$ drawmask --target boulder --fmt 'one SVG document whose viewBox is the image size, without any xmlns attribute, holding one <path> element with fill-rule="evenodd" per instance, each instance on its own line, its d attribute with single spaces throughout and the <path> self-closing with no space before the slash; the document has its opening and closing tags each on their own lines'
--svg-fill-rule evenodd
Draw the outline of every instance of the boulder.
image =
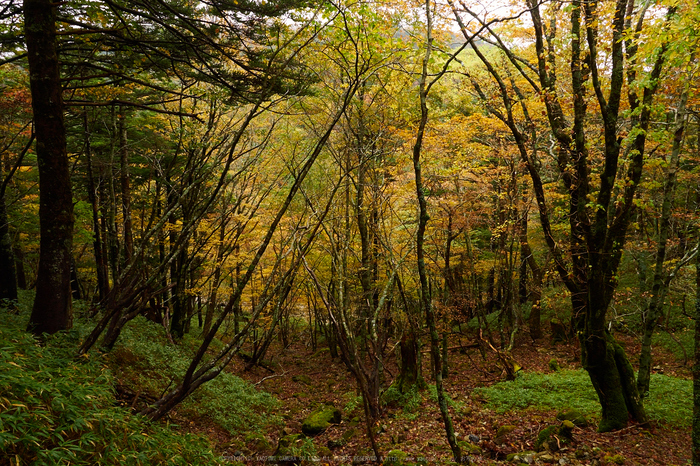
<svg viewBox="0 0 700 466">
<path fill-rule="evenodd" d="M 538 435 L 537 439 L 535 442 L 535 449 L 538 451 L 545 451 L 556 452 L 562 447 L 572 442 L 572 432 L 575 426 L 571 421 L 565 420 L 558 426 L 551 425 L 542 429 Z"/>
<path fill-rule="evenodd" d="M 506 436 L 516 429 L 516 426 L 510 425 L 506 425 L 499 427 L 496 434 L 494 438 L 494 442 L 498 445 L 504 443 L 505 439 Z"/>
<path fill-rule="evenodd" d="M 322 405 L 307 417 L 302 424 L 302 432 L 307 435 L 316 435 L 321 433 L 327 429 L 332 424 L 338 424 L 341 420 L 341 413 L 339 409 L 331 405 Z"/>
<path fill-rule="evenodd" d="M 552 336 L 552 340 L 554 344 L 567 341 L 567 333 L 566 326 L 560 320 L 556 318 L 552 318 L 550 322 L 551 332 Z"/>
<path fill-rule="evenodd" d="M 561 411 L 556 415 L 556 419 L 562 421 L 568 420 L 572 422 L 575 426 L 579 427 L 584 428 L 588 426 L 588 421 L 584 415 L 578 411 L 574 409 L 566 409 Z"/>
<path fill-rule="evenodd" d="M 296 375 L 292 377 L 292 381 L 310 386 L 313 383 L 311 378 L 306 375 L 302 374 L 300 375 Z"/>
</svg>

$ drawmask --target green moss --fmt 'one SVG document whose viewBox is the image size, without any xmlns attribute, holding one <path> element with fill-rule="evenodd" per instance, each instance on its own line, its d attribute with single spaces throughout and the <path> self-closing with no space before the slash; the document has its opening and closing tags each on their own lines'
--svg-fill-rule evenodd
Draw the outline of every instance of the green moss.
<svg viewBox="0 0 700 466">
<path fill-rule="evenodd" d="M 548 426 L 543 429 L 539 433 L 534 445 L 536 450 L 539 451 L 543 450 L 547 448 L 547 443 L 552 435 L 556 430 L 556 426 Z"/>
<path fill-rule="evenodd" d="M 516 410 L 521 411 L 528 408 L 566 410 L 575 410 L 588 419 L 600 417 L 600 405 L 588 375 L 584 370 L 562 370 L 556 373 L 547 374 L 535 373 L 522 373 L 513 381 L 498 383 L 490 387 L 476 388 L 473 397 L 482 397 L 486 399 L 488 408 L 501 412 Z M 652 374 L 651 379 L 649 396 L 644 399 L 645 408 L 650 419 L 681 427 L 690 427 L 692 419 L 692 381 L 659 374 Z"/>
<path fill-rule="evenodd" d="M 470 455 L 480 455 L 484 452 L 481 447 L 470 442 L 464 441 L 460 441 L 458 444 L 463 454 Z"/>
<path fill-rule="evenodd" d="M 506 436 L 514 430 L 516 429 L 516 427 L 512 425 L 505 425 L 500 427 L 499 427 L 494 438 L 494 440 L 497 444 L 502 443 Z"/>
<path fill-rule="evenodd" d="M 574 409 L 566 409 L 561 411 L 556 415 L 556 419 L 562 421 L 567 420 L 572 422 L 576 426 L 584 428 L 588 426 L 588 421 L 584 415 L 578 411 Z"/>
<path fill-rule="evenodd" d="M 610 456 L 606 456 L 604 457 L 604 461 L 608 463 L 613 463 L 618 465 L 622 465 L 625 464 L 626 460 L 623 455 L 618 454 L 617 454 Z"/>
<path fill-rule="evenodd" d="M 331 405 L 323 405 L 307 417 L 302 424 L 302 432 L 308 435 L 316 435 L 324 431 L 332 424 L 339 424 L 341 419 L 341 414 L 340 410 Z"/>
<path fill-rule="evenodd" d="M 388 466 L 403 466 L 407 464 L 405 460 L 408 456 L 408 454 L 401 450 L 390 450 L 387 454 L 383 461 L 383 465 Z"/>
<path fill-rule="evenodd" d="M 556 358 L 551 358 L 548 364 L 551 371 L 556 372 L 560 370 L 561 370 L 561 368 Z"/>
<path fill-rule="evenodd" d="M 297 375 L 292 377 L 292 381 L 296 382 L 297 383 L 301 383 L 307 385 L 312 385 L 312 380 L 309 376 L 302 374 L 301 375 Z"/>
</svg>

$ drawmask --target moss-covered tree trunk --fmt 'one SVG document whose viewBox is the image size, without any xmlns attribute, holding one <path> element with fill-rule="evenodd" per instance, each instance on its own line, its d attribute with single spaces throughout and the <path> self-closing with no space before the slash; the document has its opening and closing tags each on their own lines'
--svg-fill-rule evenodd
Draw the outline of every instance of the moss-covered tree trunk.
<svg viewBox="0 0 700 466">
<path fill-rule="evenodd" d="M 676 176 L 679 164 L 680 155 L 686 119 L 685 108 L 688 96 L 687 87 L 682 94 L 676 118 L 673 144 L 664 186 L 661 217 L 658 223 L 658 241 L 653 281 L 650 300 L 643 316 L 644 327 L 641 353 L 639 357 L 639 371 L 637 379 L 637 384 L 640 394 L 643 398 L 649 389 L 652 362 L 651 347 L 653 334 L 659 318 L 662 314 L 665 299 L 671 276 L 664 272 L 664 263 L 666 259 L 666 251 L 671 229 L 672 204 L 675 196 L 676 186 Z"/>
<path fill-rule="evenodd" d="M 395 384 L 396 388 L 403 393 L 407 393 L 417 388 L 419 389 L 425 386 L 421 371 L 421 365 L 418 340 L 414 331 L 410 328 L 403 336 L 399 344 L 400 360 L 399 371 Z"/>
</svg>

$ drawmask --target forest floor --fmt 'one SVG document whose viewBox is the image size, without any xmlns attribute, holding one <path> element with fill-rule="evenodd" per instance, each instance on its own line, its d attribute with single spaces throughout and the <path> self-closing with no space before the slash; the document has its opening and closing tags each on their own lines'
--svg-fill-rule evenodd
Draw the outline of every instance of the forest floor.
<svg viewBox="0 0 700 466">
<path fill-rule="evenodd" d="M 471 464 L 581 464 L 592 465 L 635 464 L 684 465 L 690 462 L 690 429 L 656 423 L 641 426 L 633 424 L 620 432 L 596 433 L 595 420 L 587 426 L 573 429 L 573 442 L 557 451 L 525 455 L 507 461 L 508 454 L 535 450 L 534 444 L 540 431 L 547 426 L 561 424 L 556 419 L 557 410 L 529 409 L 501 412 L 491 409 L 475 388 L 493 385 L 506 379 L 493 351 L 482 355 L 478 349 L 456 349 L 450 353 L 450 373 L 444 385 L 453 403 L 451 410 L 458 438 L 479 446 L 470 455 Z M 301 432 L 301 421 L 320 404 L 331 403 L 343 411 L 342 421 L 312 439 L 320 464 L 364 464 L 373 454 L 366 432 L 361 400 L 358 396 L 354 380 L 339 358 L 332 359 L 327 350 L 313 351 L 299 341 L 284 349 L 278 344 L 268 352 L 274 368 L 256 367 L 246 373 L 244 361 L 240 360 L 229 370 L 275 396 L 281 403 L 276 413 L 283 421 L 260 435 L 237 439 L 203 420 L 192 428 L 211 437 L 222 456 L 246 464 L 255 464 L 274 454 L 279 440 L 282 436 Z M 426 391 L 411 408 L 388 405 L 377 427 L 377 441 L 382 455 L 399 449 L 408 455 L 404 464 L 414 464 L 423 458 L 426 464 L 447 464 L 451 456 L 438 406 Z M 513 357 L 525 372 L 551 373 L 550 362 L 554 357 L 562 369 L 580 369 L 578 344 L 574 341 L 552 345 L 548 336 L 536 342 L 523 336 L 512 352 Z M 690 366 L 684 366 L 669 352 L 656 347 L 654 364 L 657 372 L 690 379 Z M 639 353 L 639 348 L 633 339 L 617 335 L 631 356 Z M 397 374 L 396 358 L 391 355 L 386 362 L 389 375 Z M 496 434 L 500 426 L 514 426 L 513 430 L 497 439 Z M 428 354 L 423 354 L 424 376 L 429 377 Z"/>
</svg>

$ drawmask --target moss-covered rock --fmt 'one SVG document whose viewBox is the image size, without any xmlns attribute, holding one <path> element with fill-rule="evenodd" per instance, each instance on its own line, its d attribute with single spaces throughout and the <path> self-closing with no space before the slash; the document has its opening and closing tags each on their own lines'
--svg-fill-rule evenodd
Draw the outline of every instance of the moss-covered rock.
<svg viewBox="0 0 700 466">
<path fill-rule="evenodd" d="M 500 444 L 504 442 L 506 436 L 516 429 L 516 426 L 510 425 L 505 425 L 500 427 L 499 427 L 494 438 L 494 442 L 497 444 Z"/>
<path fill-rule="evenodd" d="M 536 440 L 534 446 L 537 451 L 541 451 L 547 449 L 548 449 L 550 440 L 552 436 L 556 431 L 556 426 L 550 426 L 552 425 L 546 427 L 540 431 Z"/>
<path fill-rule="evenodd" d="M 572 440 L 572 432 L 575 426 L 571 421 L 565 420 L 558 426 L 551 425 L 541 430 L 535 442 L 535 448 L 538 452 L 546 450 L 553 452 L 558 451 L 561 447 L 569 444 Z"/>
<path fill-rule="evenodd" d="M 292 434 L 281 437 L 278 442 L 278 445 L 274 453 L 274 457 L 280 458 L 293 457 L 298 450 L 300 449 L 307 438 L 304 434 Z"/>
<path fill-rule="evenodd" d="M 464 455 L 481 455 L 483 452 L 482 448 L 478 445 L 465 441 L 459 441 L 458 445 Z"/>
<path fill-rule="evenodd" d="M 562 369 L 561 368 L 556 358 L 551 358 L 548 364 L 551 371 L 556 372 L 557 372 Z"/>
<path fill-rule="evenodd" d="M 610 463 L 620 465 L 624 465 L 626 462 L 625 457 L 619 454 L 614 454 L 616 455 L 607 455 L 603 458 L 606 463 Z"/>
<path fill-rule="evenodd" d="M 506 456 L 506 460 L 510 462 L 519 463 L 517 464 L 523 463 L 528 464 L 532 463 L 535 456 L 536 452 L 528 450 L 520 452 L 511 453 Z"/>
<path fill-rule="evenodd" d="M 309 435 L 316 435 L 324 431 L 332 424 L 338 424 L 341 420 L 341 413 L 339 409 L 331 405 L 323 405 L 308 416 L 302 423 L 302 433 Z"/>
<path fill-rule="evenodd" d="M 561 421 L 567 420 L 573 423 L 575 426 L 584 428 L 588 426 L 588 421 L 584 415 L 578 411 L 574 409 L 566 409 L 559 412 L 556 416 L 557 419 Z"/>
<path fill-rule="evenodd" d="M 302 374 L 300 375 L 296 375 L 292 377 L 292 381 L 293 381 L 297 383 L 300 383 L 311 386 L 313 382 L 312 380 L 309 376 Z"/>
<path fill-rule="evenodd" d="M 326 445 L 330 448 L 338 448 L 343 446 L 347 444 L 347 442 L 355 436 L 356 432 L 355 428 L 350 428 L 344 432 L 340 438 L 336 440 L 329 440 Z"/>
<path fill-rule="evenodd" d="M 388 452 L 383 461 L 383 465 L 388 466 L 402 466 L 406 464 L 406 459 L 409 455 L 407 453 L 401 450 L 395 449 L 397 450 L 392 450 Z"/>
<path fill-rule="evenodd" d="M 555 344 L 561 342 L 565 342 L 567 339 L 567 332 L 566 327 L 558 318 L 553 318 L 550 322 L 552 341 Z"/>
<path fill-rule="evenodd" d="M 268 451 L 272 449 L 272 445 L 269 440 L 265 436 L 260 433 L 249 433 L 245 438 L 245 443 L 253 450 L 259 452 L 263 452 Z"/>
</svg>

